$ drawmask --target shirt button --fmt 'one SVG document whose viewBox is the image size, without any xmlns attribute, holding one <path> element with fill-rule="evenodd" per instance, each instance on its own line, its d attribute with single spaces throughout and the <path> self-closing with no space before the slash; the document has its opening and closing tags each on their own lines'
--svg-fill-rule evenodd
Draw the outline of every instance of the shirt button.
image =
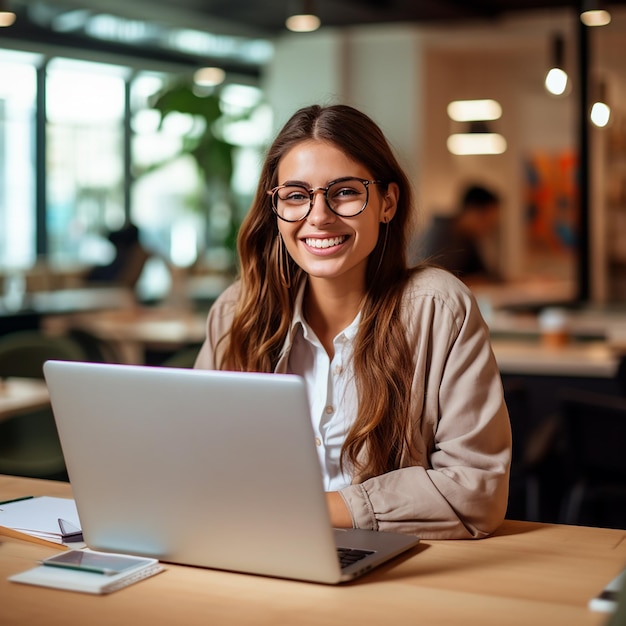
<svg viewBox="0 0 626 626">
<path fill-rule="evenodd" d="M 318 437 L 316 437 L 315 440 L 316 446 L 318 446 L 318 447 L 322 445 L 322 442 L 320 438 Z"/>
<path fill-rule="evenodd" d="M 335 375 L 340 375 L 343 371 L 343 367 L 340 365 L 336 365 L 333 372 Z"/>
<path fill-rule="evenodd" d="M 329 415 L 333 414 L 335 409 L 334 408 L 332 405 L 329 405 L 325 407 L 324 412 Z"/>
</svg>

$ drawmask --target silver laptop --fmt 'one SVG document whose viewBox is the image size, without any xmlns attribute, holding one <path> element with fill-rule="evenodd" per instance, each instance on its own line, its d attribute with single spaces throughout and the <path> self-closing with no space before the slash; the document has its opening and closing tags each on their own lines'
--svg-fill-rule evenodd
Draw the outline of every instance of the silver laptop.
<svg viewBox="0 0 626 626">
<path fill-rule="evenodd" d="M 303 379 L 289 375 L 239 373 L 75 362 L 48 361 L 43 368 L 86 544 L 92 549 L 146 555 L 168 562 L 325 583 L 348 581 L 418 544 L 416 536 L 361 530 L 334 530 L 330 524 Z M 340 566 L 339 553 L 348 564 Z"/>
</svg>

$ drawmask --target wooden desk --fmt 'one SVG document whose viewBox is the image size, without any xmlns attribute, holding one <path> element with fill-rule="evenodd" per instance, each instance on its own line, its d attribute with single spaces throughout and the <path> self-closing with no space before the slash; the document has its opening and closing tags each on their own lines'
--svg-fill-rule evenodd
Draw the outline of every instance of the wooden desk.
<svg viewBox="0 0 626 626">
<path fill-rule="evenodd" d="M 45 381 L 36 379 L 18 378 L 9 378 L 4 380 L 0 379 L 0 422 L 4 420 L 24 412 L 44 407 L 49 405 L 49 394 Z"/>
<path fill-rule="evenodd" d="M 605 623 L 607 615 L 587 610 L 587 601 L 626 565 L 626 531 L 507 521 L 493 537 L 478 541 L 425 541 L 408 555 L 346 586 L 327 586 L 172 565 L 162 574 L 105 597 L 23 586 L 7 582 L 7 576 L 34 566 L 37 560 L 56 552 L 52 548 L 0 537 L 0 613 L 3 626 L 27 624 L 54 626 L 122 624 L 247 625 L 360 625 L 413 624 L 459 626 L 544 626 L 597 626 Z M 70 496 L 70 485 L 55 482 L 0 476 L 0 499 L 28 495 Z"/>
</svg>

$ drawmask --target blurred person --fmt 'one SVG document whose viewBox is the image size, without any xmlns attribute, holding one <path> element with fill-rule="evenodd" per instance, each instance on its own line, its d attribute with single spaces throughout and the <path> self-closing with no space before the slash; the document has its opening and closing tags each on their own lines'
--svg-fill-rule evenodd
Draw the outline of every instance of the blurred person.
<svg viewBox="0 0 626 626">
<path fill-rule="evenodd" d="M 115 249 L 115 254 L 110 263 L 93 267 L 87 272 L 85 279 L 88 283 L 125 286 L 130 288 L 134 288 L 141 275 L 146 262 L 150 256 L 149 252 L 145 249 L 140 240 L 139 228 L 134 224 L 128 221 L 123 227 L 110 233 L 108 239 Z"/>
<path fill-rule="evenodd" d="M 498 282 L 502 280 L 500 274 L 486 262 L 481 248 L 488 239 L 496 233 L 499 225 L 501 209 L 501 201 L 497 194 L 483 186 L 471 185 L 462 193 L 458 212 L 452 215 L 435 215 L 430 225 L 411 245 L 409 251 L 409 264 L 416 265 L 422 261 L 427 261 L 450 271 L 468 284 Z"/>
</svg>

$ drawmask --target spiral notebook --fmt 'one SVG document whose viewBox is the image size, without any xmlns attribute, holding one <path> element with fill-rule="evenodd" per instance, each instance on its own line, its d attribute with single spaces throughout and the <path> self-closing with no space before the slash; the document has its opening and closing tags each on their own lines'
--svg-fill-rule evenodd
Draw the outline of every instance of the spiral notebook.
<svg viewBox="0 0 626 626">
<path fill-rule="evenodd" d="M 9 577 L 11 582 L 93 594 L 108 594 L 150 577 L 164 570 L 163 566 L 155 559 L 138 557 L 85 550 L 72 550 L 44 560 L 39 566 Z"/>
</svg>

